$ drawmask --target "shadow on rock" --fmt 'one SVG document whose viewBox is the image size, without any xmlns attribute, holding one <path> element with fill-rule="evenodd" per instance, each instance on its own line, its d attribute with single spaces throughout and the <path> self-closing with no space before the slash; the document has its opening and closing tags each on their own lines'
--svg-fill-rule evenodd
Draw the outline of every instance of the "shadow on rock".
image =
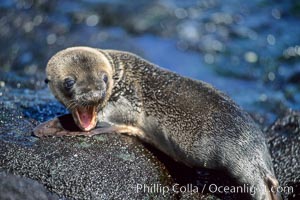
<svg viewBox="0 0 300 200">
<path fill-rule="evenodd" d="M 17 200 L 21 199 L 32 200 L 59 200 L 60 198 L 56 195 L 51 194 L 46 190 L 44 186 L 37 182 L 27 178 L 16 176 L 11 174 L 7 174 L 2 172 L 1 174 L 0 172 L 0 199 L 5 200 L 13 200 L 11 199 Z"/>
</svg>

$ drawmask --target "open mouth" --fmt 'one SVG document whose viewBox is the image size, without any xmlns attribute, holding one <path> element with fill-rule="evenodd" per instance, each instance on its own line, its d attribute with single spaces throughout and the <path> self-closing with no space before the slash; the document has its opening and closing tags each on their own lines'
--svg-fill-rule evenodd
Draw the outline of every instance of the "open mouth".
<svg viewBox="0 0 300 200">
<path fill-rule="evenodd" d="M 79 128 L 84 131 L 89 131 L 95 127 L 97 123 L 97 117 L 96 106 L 87 106 L 83 107 L 76 107 L 74 111 L 73 112 L 73 117 L 76 119 L 74 120 Z"/>
</svg>

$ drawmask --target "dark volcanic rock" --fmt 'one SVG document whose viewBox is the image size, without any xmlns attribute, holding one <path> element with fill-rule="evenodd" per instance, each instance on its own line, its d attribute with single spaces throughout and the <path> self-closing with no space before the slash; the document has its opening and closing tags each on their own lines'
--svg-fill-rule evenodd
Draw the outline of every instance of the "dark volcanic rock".
<svg viewBox="0 0 300 200">
<path fill-rule="evenodd" d="M 40 184 L 36 181 L 34 181 L 30 179 L 9 174 L 1 173 L 0 174 L 0 199 L 3 200 L 58 200 L 59 198 L 58 196 L 51 194 Z"/>
<path fill-rule="evenodd" d="M 139 184 L 146 184 L 148 185 L 159 184 L 167 186 L 172 183 L 167 171 L 161 163 L 134 138 L 113 134 L 107 134 L 101 135 L 91 138 L 78 137 L 74 138 L 47 138 L 39 139 L 30 135 L 32 130 L 33 125 L 27 120 L 17 116 L 21 116 L 19 112 L 11 108 L 7 109 L 3 108 L 4 104 L 1 104 L 1 128 L 3 127 L 0 137 L 0 170 L 24 176 L 37 180 L 42 183 L 51 191 L 63 196 L 70 197 L 76 199 L 101 199 L 122 198 L 126 199 L 135 198 L 149 197 L 153 194 L 149 193 L 148 195 L 141 192 L 136 192 L 135 187 Z M 159 193 L 153 195 L 163 199 L 163 194 Z M 172 198 L 172 194 L 167 194 L 167 197 Z"/>
<path fill-rule="evenodd" d="M 282 187 L 285 187 L 285 191 L 282 192 L 287 199 L 299 199 L 300 193 L 300 112 L 292 111 L 288 111 L 286 115 L 281 118 L 277 119 L 273 125 L 267 130 L 267 134 L 269 138 L 269 143 L 271 154 L 273 161 L 275 172 L 279 180 Z M 285 186 L 289 186 L 289 192 L 287 187 Z"/>
<path fill-rule="evenodd" d="M 164 171 L 161 165 L 147 152 L 140 152 L 145 150 L 133 139 L 124 136 L 114 135 L 102 135 L 94 138 L 47 138 L 36 141 L 31 148 L 17 144 L 1 141 L 1 145 L 0 150 L 3 158 L 1 169 L 16 174 L 18 174 L 35 179 L 46 185 L 49 190 L 63 196 L 71 197 L 75 199 L 93 199 L 130 198 L 128 197 L 140 198 L 145 195 L 142 193 L 137 193 L 135 187 L 139 184 L 146 184 L 150 185 L 154 183 L 166 185 L 169 183 L 170 179 Z"/>
</svg>

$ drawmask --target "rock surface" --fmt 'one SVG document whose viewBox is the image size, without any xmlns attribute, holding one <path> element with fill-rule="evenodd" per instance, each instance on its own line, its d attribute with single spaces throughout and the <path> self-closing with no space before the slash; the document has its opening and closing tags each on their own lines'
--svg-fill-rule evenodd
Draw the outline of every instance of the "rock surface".
<svg viewBox="0 0 300 200">
<path fill-rule="evenodd" d="M 299 199 L 300 195 L 300 112 L 293 111 L 289 111 L 282 117 L 276 120 L 273 125 L 269 127 L 267 131 L 267 135 L 269 139 L 269 143 L 271 154 L 273 161 L 275 172 L 280 182 L 281 186 L 291 186 L 290 190 L 294 192 L 288 192 L 288 187 L 284 193 L 286 198 L 287 199 Z"/>
<path fill-rule="evenodd" d="M 90 138 L 77 137 L 75 138 L 45 138 L 41 139 L 31 136 L 31 132 L 34 125 L 27 120 L 22 118 L 22 114 L 15 110 L 6 108 L 2 103 L 1 112 L 0 157 L 1 159 L 0 170 L 28 177 L 38 181 L 43 184 L 51 191 L 61 196 L 65 196 L 75 199 L 106 199 L 117 198 L 128 199 L 133 198 L 138 199 L 144 197 L 151 197 L 151 194 L 146 195 L 141 192 L 136 192 L 135 188 L 137 184 L 159 184 L 167 186 L 171 184 L 172 179 L 162 164 L 134 138 L 111 134 L 103 135 Z M 158 192 L 155 196 L 163 198 L 162 194 Z M 171 198 L 174 194 L 167 194 Z"/>
</svg>

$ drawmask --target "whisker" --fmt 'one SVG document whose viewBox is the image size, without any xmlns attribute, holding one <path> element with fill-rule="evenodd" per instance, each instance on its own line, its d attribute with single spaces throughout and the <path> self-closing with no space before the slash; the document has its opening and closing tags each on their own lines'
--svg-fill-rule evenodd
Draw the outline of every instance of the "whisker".
<svg viewBox="0 0 300 200">
<path fill-rule="evenodd" d="M 68 104 L 66 108 L 70 110 L 71 110 L 76 107 L 76 103 L 77 104 L 75 100 L 71 100 L 69 104 Z"/>
</svg>

